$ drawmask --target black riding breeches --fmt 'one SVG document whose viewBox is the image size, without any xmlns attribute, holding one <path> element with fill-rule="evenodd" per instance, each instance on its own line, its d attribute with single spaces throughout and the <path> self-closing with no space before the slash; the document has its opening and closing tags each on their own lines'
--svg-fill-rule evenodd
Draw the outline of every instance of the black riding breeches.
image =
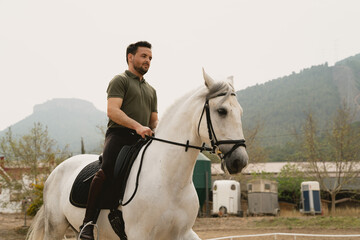
<svg viewBox="0 0 360 240">
<path fill-rule="evenodd" d="M 106 133 L 103 153 L 102 164 L 101 168 L 104 172 L 108 180 L 113 178 L 113 173 L 116 160 L 120 151 L 124 145 L 132 145 L 136 143 L 141 137 L 134 132 L 129 129 L 125 128 L 109 128 Z"/>
</svg>

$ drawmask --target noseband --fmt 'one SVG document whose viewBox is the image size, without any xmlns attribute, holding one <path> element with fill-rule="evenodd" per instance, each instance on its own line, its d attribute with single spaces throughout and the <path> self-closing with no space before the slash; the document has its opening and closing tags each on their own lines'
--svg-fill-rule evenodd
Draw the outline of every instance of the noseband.
<svg viewBox="0 0 360 240">
<path fill-rule="evenodd" d="M 212 124 L 210 112 L 209 100 L 208 98 L 205 102 L 198 126 L 198 134 L 200 135 L 199 131 L 200 129 L 200 125 L 205 111 L 206 116 L 209 139 L 211 143 L 212 151 L 212 153 L 217 153 L 221 159 L 223 159 L 231 155 L 238 147 L 242 146 L 246 148 L 245 139 L 235 140 L 224 140 L 218 141 Z M 225 144 L 234 144 L 234 145 L 224 156 L 219 149 L 219 146 Z M 222 93 L 214 97 L 226 96 L 226 93 Z M 232 96 L 236 96 L 235 93 L 231 93 Z"/>
</svg>

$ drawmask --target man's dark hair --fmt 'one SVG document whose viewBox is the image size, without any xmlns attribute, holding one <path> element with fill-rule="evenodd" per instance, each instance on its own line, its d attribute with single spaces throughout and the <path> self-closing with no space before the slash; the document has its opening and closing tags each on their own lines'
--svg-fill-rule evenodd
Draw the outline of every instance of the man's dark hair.
<svg viewBox="0 0 360 240">
<path fill-rule="evenodd" d="M 127 47 L 126 54 L 126 61 L 128 64 L 128 54 L 130 53 L 134 55 L 136 54 L 138 47 L 144 47 L 152 49 L 150 48 L 152 47 L 150 43 L 146 41 L 140 41 L 132 44 L 131 44 Z"/>
</svg>

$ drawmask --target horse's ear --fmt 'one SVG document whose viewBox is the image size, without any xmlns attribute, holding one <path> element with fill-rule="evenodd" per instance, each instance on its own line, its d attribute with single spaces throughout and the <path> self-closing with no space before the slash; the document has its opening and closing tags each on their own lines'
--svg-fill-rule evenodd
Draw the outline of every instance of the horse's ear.
<svg viewBox="0 0 360 240">
<path fill-rule="evenodd" d="M 216 82 L 205 72 L 204 68 L 202 68 L 204 80 L 205 80 L 205 85 L 209 88 Z"/>
<path fill-rule="evenodd" d="M 233 86 L 234 84 L 234 77 L 233 76 L 229 76 L 227 79 L 229 83 Z"/>
</svg>

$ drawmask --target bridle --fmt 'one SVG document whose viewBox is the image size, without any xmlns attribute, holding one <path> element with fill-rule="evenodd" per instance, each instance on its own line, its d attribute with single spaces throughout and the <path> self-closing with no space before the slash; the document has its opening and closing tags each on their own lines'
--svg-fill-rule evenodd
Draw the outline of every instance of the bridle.
<svg viewBox="0 0 360 240">
<path fill-rule="evenodd" d="M 222 160 L 227 157 L 231 155 L 237 148 L 242 146 L 246 148 L 245 139 L 235 140 L 224 140 L 218 141 L 213 127 L 211 119 L 209 102 L 209 98 L 207 98 L 204 105 L 199 121 L 198 128 L 198 133 L 200 137 L 200 125 L 205 112 L 206 117 L 209 139 L 211 144 L 211 148 L 206 146 L 204 142 L 201 146 L 195 146 L 189 144 L 189 140 L 184 144 L 163 139 L 157 138 L 153 136 L 145 136 L 148 138 L 158 141 L 166 143 L 185 147 L 185 152 L 190 148 L 197 149 L 201 151 L 208 151 L 217 154 Z M 234 144 L 234 145 L 224 156 L 219 149 L 219 146 L 226 144 Z M 227 95 L 225 93 L 221 93 L 212 98 L 214 98 Z M 231 93 L 232 96 L 236 96 L 235 93 Z"/>
<path fill-rule="evenodd" d="M 210 111 L 209 100 L 210 99 L 206 99 L 201 116 L 199 121 L 198 128 L 198 134 L 200 135 L 199 130 L 200 132 L 200 125 L 205 111 L 206 116 L 208 133 L 209 135 L 209 139 L 211 144 L 212 150 L 211 152 L 214 153 L 218 154 L 221 159 L 223 159 L 232 154 L 238 147 L 242 146 L 246 148 L 245 139 L 235 140 L 224 140 L 218 141 L 212 124 Z M 225 144 L 234 144 L 234 145 L 224 156 L 219 149 L 219 146 Z M 227 93 L 222 93 L 217 95 L 215 97 L 225 96 L 226 94 Z M 235 93 L 231 93 L 232 97 L 237 95 Z"/>
</svg>

